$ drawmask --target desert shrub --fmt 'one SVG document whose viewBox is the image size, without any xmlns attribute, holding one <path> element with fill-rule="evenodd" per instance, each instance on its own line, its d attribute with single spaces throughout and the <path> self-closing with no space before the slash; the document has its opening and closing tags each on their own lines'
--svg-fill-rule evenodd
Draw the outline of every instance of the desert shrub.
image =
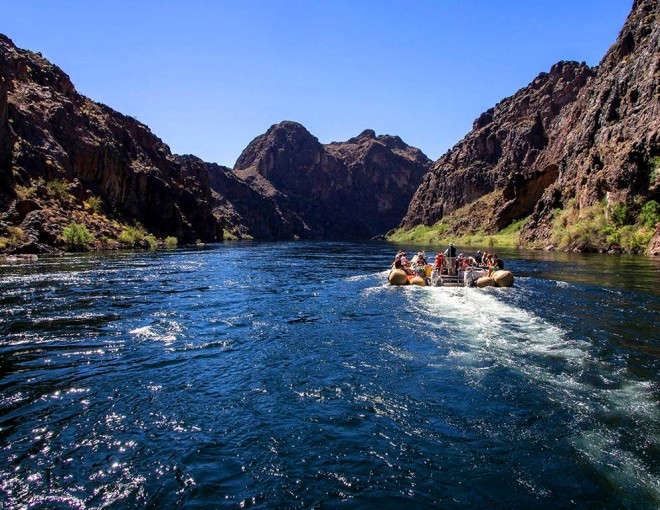
<svg viewBox="0 0 660 510">
<path fill-rule="evenodd" d="M 144 236 L 144 240 L 148 243 L 150 249 L 154 250 L 158 248 L 158 242 L 155 236 L 151 235 Z"/>
<path fill-rule="evenodd" d="M 17 195 L 22 198 L 27 199 L 34 198 L 37 194 L 37 186 L 31 186 L 29 187 L 17 185 L 15 188 Z"/>
<path fill-rule="evenodd" d="M 55 180 L 50 181 L 46 184 L 46 188 L 50 194 L 55 196 L 60 197 L 64 195 L 68 192 L 68 183 L 65 181 L 57 179 L 53 179 Z"/>
<path fill-rule="evenodd" d="M 611 218 L 614 225 L 621 227 L 628 224 L 630 220 L 630 214 L 628 205 L 621 202 L 616 204 L 612 207 L 611 214 Z"/>
<path fill-rule="evenodd" d="M 132 246 L 141 241 L 145 239 L 145 233 L 143 229 L 139 227 L 135 226 L 129 226 L 121 232 L 118 238 L 119 242 L 123 244 Z"/>
<path fill-rule="evenodd" d="M 651 163 L 649 177 L 650 185 L 652 186 L 654 185 L 657 178 L 658 171 L 660 170 L 660 156 L 656 156 L 651 159 Z"/>
<path fill-rule="evenodd" d="M 628 252 L 641 252 L 645 250 L 652 237 L 653 232 L 646 229 L 640 228 L 634 225 L 627 225 L 618 230 L 618 243 L 621 248 Z"/>
<path fill-rule="evenodd" d="M 8 233 L 8 247 L 16 247 L 23 243 L 23 242 L 27 240 L 27 236 L 23 230 L 19 227 L 15 226 L 12 226 L 7 229 Z"/>
<path fill-rule="evenodd" d="M 95 213 L 100 213 L 102 209 L 103 203 L 102 199 L 98 197 L 93 196 L 89 198 L 84 202 L 86 208 L 90 210 Z"/>
<path fill-rule="evenodd" d="M 223 240 L 228 241 L 234 241 L 238 240 L 238 237 L 231 232 L 225 229 L 223 229 Z"/>
<path fill-rule="evenodd" d="M 164 243 L 164 247 L 169 249 L 173 249 L 177 247 L 178 243 L 178 239 L 177 238 L 172 236 L 169 236 L 165 238 Z"/>
<path fill-rule="evenodd" d="M 650 200 L 642 206 L 639 216 L 639 220 L 642 225 L 648 228 L 655 228 L 656 224 L 660 221 L 660 204 L 654 200 Z"/>
<path fill-rule="evenodd" d="M 74 221 L 62 230 L 62 237 L 67 246 L 77 249 L 81 249 L 91 242 L 92 237 L 85 225 L 79 224 Z"/>
</svg>

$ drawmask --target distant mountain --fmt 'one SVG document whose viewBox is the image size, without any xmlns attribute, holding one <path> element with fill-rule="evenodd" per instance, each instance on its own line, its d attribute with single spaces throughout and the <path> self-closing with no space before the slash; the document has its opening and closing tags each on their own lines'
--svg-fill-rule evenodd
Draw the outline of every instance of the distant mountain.
<svg viewBox="0 0 660 510">
<path fill-rule="evenodd" d="M 653 226 L 660 187 L 660 105 L 659 10 L 657 0 L 637 0 L 617 40 L 596 69 L 573 62 L 559 62 L 547 73 L 542 73 L 527 86 L 483 114 L 475 121 L 472 131 L 449 152 L 436 161 L 413 198 L 401 226 L 406 230 L 420 224 L 432 225 L 451 216 L 450 231 L 457 234 L 480 230 L 492 234 L 516 220 L 529 217 L 521 233 L 521 244 L 539 247 L 561 244 L 563 249 L 633 251 L 640 248 L 629 237 L 652 237 L 646 251 L 660 255 L 660 226 Z"/>
<path fill-rule="evenodd" d="M 0 34 L 0 251 L 38 253 L 67 248 L 63 234 L 73 223 L 84 226 L 91 237 L 75 246 L 80 249 L 109 248 L 144 244 L 143 237 L 152 234 L 158 237 L 175 236 L 179 242 L 217 241 L 229 236 L 263 239 L 365 239 L 397 226 L 415 189 L 432 163 L 417 149 L 407 146 L 397 137 L 379 136 L 369 131 L 350 141 L 323 146 L 299 124 L 284 122 L 270 128 L 267 133 L 255 139 L 242 154 L 234 170 L 204 162 L 193 156 L 177 156 L 143 124 L 77 93 L 67 74 L 37 53 L 19 49 L 7 37 Z"/>
<path fill-rule="evenodd" d="M 418 149 L 408 146 L 397 137 L 376 135 L 373 131 L 367 130 L 346 142 L 334 142 L 324 146 L 301 125 L 294 122 L 286 121 L 272 126 L 266 133 L 254 139 L 243 152 L 234 166 L 234 173 L 274 199 L 280 209 L 299 219 L 303 223 L 290 222 L 298 238 L 362 239 L 385 233 L 400 221 L 415 190 L 432 162 Z"/>
</svg>

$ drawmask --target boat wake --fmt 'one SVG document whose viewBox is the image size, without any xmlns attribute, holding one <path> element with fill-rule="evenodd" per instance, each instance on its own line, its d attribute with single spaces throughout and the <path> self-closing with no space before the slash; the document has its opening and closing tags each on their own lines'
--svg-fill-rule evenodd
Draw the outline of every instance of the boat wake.
<svg viewBox="0 0 660 510">
<path fill-rule="evenodd" d="M 446 351 L 448 360 L 465 378 L 468 384 L 479 385 L 489 372 L 502 371 L 521 377 L 529 387 L 541 392 L 554 406 L 558 406 L 572 419 L 570 444 L 608 482 L 644 499 L 660 502 L 660 478 L 648 452 L 660 448 L 660 414 L 656 398 L 658 388 L 647 381 L 639 381 L 628 371 L 599 356 L 597 348 L 586 339 L 572 339 L 570 333 L 529 311 L 507 302 L 511 289 L 429 288 L 424 292 L 410 288 L 408 306 L 422 328 L 430 334 L 439 348 Z"/>
</svg>

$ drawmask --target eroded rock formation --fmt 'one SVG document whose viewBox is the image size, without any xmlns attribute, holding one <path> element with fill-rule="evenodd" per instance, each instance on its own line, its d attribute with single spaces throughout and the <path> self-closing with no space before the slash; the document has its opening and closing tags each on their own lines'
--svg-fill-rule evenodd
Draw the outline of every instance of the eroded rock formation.
<svg viewBox="0 0 660 510">
<path fill-rule="evenodd" d="M 0 35 L 0 250 L 16 252 L 45 252 L 63 248 L 62 232 L 73 222 L 86 226 L 96 243 L 111 248 L 124 228 L 137 221 L 157 237 L 176 236 L 180 242 L 221 240 L 226 235 L 264 239 L 366 239 L 390 229 L 398 223 L 430 162 L 419 150 L 408 146 L 395 136 L 377 136 L 370 130 L 347 142 L 324 146 L 301 125 L 291 122 L 278 123 L 248 146 L 233 169 L 205 162 L 193 156 L 177 156 L 143 124 L 77 93 L 68 75 L 38 54 L 19 49 L 6 37 Z"/>
<path fill-rule="evenodd" d="M 271 127 L 268 131 L 251 142 L 238 159 L 234 168 L 235 174 L 252 184 L 268 196 L 273 196 L 279 207 L 304 220 L 295 235 L 307 238 L 363 239 L 384 233 L 398 224 L 412 195 L 430 166 L 430 160 L 418 149 L 406 145 L 400 138 L 386 135 L 378 136 L 371 130 L 366 130 L 358 136 L 345 142 L 335 142 L 323 145 L 301 125 L 294 122 L 286 121 Z"/>
<path fill-rule="evenodd" d="M 101 200 L 106 210 L 127 221 L 140 221 L 150 231 L 158 235 L 174 235 L 185 242 L 201 239 L 208 241 L 222 239 L 222 223 L 212 215 L 210 196 L 199 182 L 193 183 L 189 178 L 183 186 L 181 170 L 166 145 L 143 124 L 78 94 L 67 75 L 38 54 L 16 48 L 8 38 L 0 35 L 0 70 L 2 74 L 2 89 L 0 93 L 0 175 L 7 186 L 1 191 L 4 198 L 4 223 L 18 226 L 29 240 L 26 249 L 32 251 L 48 251 L 57 241 L 57 235 L 75 216 L 74 211 L 81 210 L 85 199 L 93 196 Z M 112 235 L 112 221 L 87 222 L 97 236 Z M 12 201 L 17 185 L 29 198 Z M 55 193 L 44 193 L 44 184 L 59 182 Z"/>
<path fill-rule="evenodd" d="M 547 146 L 556 126 L 555 121 L 562 111 L 575 100 L 579 91 L 594 73 L 586 65 L 573 62 L 560 62 L 552 67 L 549 73 L 541 73 L 529 85 L 482 114 L 474 123 L 472 131 L 450 151 L 440 158 L 426 176 L 411 202 L 408 212 L 402 223 L 403 228 L 411 228 L 417 224 L 431 225 L 460 208 L 496 190 L 502 192 L 494 204 L 480 216 L 470 218 L 490 231 L 496 231 L 516 219 L 530 213 L 546 187 L 557 179 L 557 167 L 547 166 L 540 168 L 536 163 L 542 152 Z"/>
<path fill-rule="evenodd" d="M 521 243 L 541 246 L 551 238 L 553 218 L 557 210 L 572 206 L 578 215 L 589 214 L 589 208 L 605 201 L 608 207 L 618 204 L 636 204 L 658 198 L 660 172 L 656 171 L 658 166 L 660 113 L 660 34 L 658 0 L 636 0 L 618 39 L 595 69 L 573 62 L 559 62 L 547 73 L 542 73 L 530 84 L 483 114 L 475 122 L 472 131 L 450 151 L 437 161 L 415 195 L 401 226 L 407 229 L 419 224 L 431 225 L 466 205 L 475 204 L 464 217 L 453 223 L 456 232 L 480 229 L 493 233 L 517 219 L 532 215 L 521 233 Z M 660 242 L 655 238 L 648 247 L 650 253 Z M 582 249 L 578 242 L 572 249 Z"/>
</svg>

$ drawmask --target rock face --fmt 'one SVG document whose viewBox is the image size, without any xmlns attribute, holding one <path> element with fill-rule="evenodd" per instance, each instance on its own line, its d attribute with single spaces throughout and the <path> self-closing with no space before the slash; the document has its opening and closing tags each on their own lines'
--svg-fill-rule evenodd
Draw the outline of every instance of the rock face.
<svg viewBox="0 0 660 510">
<path fill-rule="evenodd" d="M 347 142 L 322 145 L 301 125 L 288 121 L 274 126 L 247 147 L 233 169 L 205 162 L 193 156 L 177 156 L 143 124 L 77 93 L 67 74 L 37 54 L 16 48 L 10 39 L 0 34 L 0 251 L 46 252 L 63 245 L 62 232 L 72 220 L 89 228 L 95 239 L 117 239 L 123 227 L 137 221 L 156 236 L 175 236 L 182 242 L 222 240 L 225 234 L 258 239 L 367 239 L 398 224 L 413 193 L 431 162 L 417 149 L 407 146 L 398 137 L 378 136 L 370 130 Z M 89 210 L 93 198 L 96 211 Z"/>
<path fill-rule="evenodd" d="M 482 202 L 482 206 L 473 208 L 468 218 L 455 224 L 460 229 L 482 228 L 487 232 L 495 232 L 517 219 L 532 215 L 521 233 L 521 244 L 541 243 L 550 238 L 553 212 L 574 203 L 580 212 L 604 200 L 609 204 L 630 202 L 633 198 L 658 199 L 658 174 L 652 170 L 660 153 L 658 129 L 660 124 L 660 39 L 659 9 L 657 0 L 637 0 L 619 37 L 596 69 L 572 62 L 559 62 L 547 73 L 542 73 L 530 84 L 483 114 L 475 122 L 472 131 L 450 151 L 436 162 L 416 193 L 401 226 L 408 229 L 418 224 L 431 225 L 465 205 Z M 656 239 L 650 246 L 660 244 Z"/>
<path fill-rule="evenodd" d="M 660 153 L 660 10 L 657 0 L 637 0 L 616 42 L 607 53 L 600 64 L 596 75 L 580 93 L 578 99 L 563 113 L 557 135 L 553 138 L 540 162 L 541 167 L 556 166 L 560 171 L 558 178 L 545 192 L 522 234 L 522 242 L 548 239 L 553 208 L 564 207 L 573 198 L 581 210 L 604 199 L 609 203 L 628 202 L 635 196 L 660 199 L 659 171 L 652 182 L 654 160 Z"/>
<path fill-rule="evenodd" d="M 266 196 L 272 196 L 280 208 L 304 221 L 295 226 L 295 235 L 302 238 L 365 239 L 385 232 L 398 224 L 412 195 L 430 166 L 430 160 L 418 149 L 408 146 L 399 137 L 377 136 L 370 129 L 345 142 L 334 142 L 324 146 L 301 125 L 294 122 L 286 121 L 275 125 L 248 145 L 235 164 L 234 173 L 262 191 Z"/>
<path fill-rule="evenodd" d="M 411 202 L 408 212 L 402 223 L 403 228 L 411 228 L 417 224 L 431 225 L 463 206 L 497 190 L 502 192 L 493 207 L 474 220 L 490 231 L 498 230 L 515 219 L 529 214 L 545 188 L 557 179 L 558 170 L 550 165 L 540 169 L 535 163 L 548 144 L 554 128 L 555 120 L 568 105 L 575 101 L 579 91 L 594 73 L 586 65 L 572 62 L 560 62 L 552 67 L 549 73 L 541 73 L 529 85 L 482 114 L 474 123 L 472 131 L 450 151 L 440 158 L 426 176 Z"/>
<path fill-rule="evenodd" d="M 9 187 L 3 189 L 5 219 L 37 238 L 33 243 L 38 251 L 45 251 L 54 240 L 45 233 L 49 227 L 46 219 L 35 232 L 34 225 L 23 224 L 26 219 L 10 200 L 14 184 L 35 190 L 35 181 L 67 183 L 66 194 L 80 200 L 48 200 L 46 196 L 35 195 L 35 208 L 43 210 L 41 216 L 58 217 L 63 221 L 55 229 L 61 231 L 72 207 L 79 207 L 85 197 L 98 196 L 107 207 L 128 221 L 139 220 L 152 232 L 159 235 L 175 235 L 185 243 L 199 238 L 209 241 L 222 239 L 222 222 L 213 216 L 210 190 L 205 191 L 200 183 L 187 178 L 184 185 L 182 172 L 166 145 L 143 124 L 78 94 L 66 74 L 37 54 L 16 48 L 8 38 L 0 36 L 0 69 L 2 73 L 2 89 L 0 93 L 0 176 Z"/>
</svg>

